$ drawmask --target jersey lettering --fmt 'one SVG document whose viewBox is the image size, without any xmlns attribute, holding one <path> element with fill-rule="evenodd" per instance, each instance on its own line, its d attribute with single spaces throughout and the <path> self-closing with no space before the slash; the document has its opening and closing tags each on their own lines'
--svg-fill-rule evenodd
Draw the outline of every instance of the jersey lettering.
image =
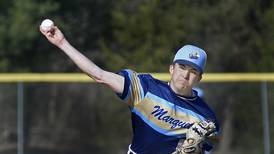
<svg viewBox="0 0 274 154">
<path fill-rule="evenodd" d="M 166 111 L 162 108 L 159 106 L 158 105 L 154 106 L 154 108 L 155 110 L 150 114 L 152 115 L 157 118 L 157 119 L 167 123 L 171 124 L 171 127 L 169 128 L 173 129 L 177 127 L 184 128 L 188 128 L 193 124 L 185 122 L 184 122 L 180 120 L 174 118 L 170 116 L 166 115 L 169 112 L 167 111 Z"/>
</svg>

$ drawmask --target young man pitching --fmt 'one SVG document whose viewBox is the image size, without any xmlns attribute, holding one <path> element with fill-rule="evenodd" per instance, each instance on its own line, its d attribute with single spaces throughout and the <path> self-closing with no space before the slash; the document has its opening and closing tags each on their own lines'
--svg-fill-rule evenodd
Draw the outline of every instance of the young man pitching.
<svg viewBox="0 0 274 154">
<path fill-rule="evenodd" d="M 56 26 L 52 26 L 48 31 L 40 27 L 40 30 L 50 42 L 58 47 L 85 73 L 98 83 L 104 84 L 111 88 L 130 108 L 132 115 L 133 138 L 128 150 L 128 154 L 172 154 L 199 153 L 211 150 L 213 146 L 208 142 L 208 138 L 215 135 L 219 128 L 214 112 L 209 107 L 203 100 L 199 98 L 196 91 L 191 88 L 201 81 L 206 63 L 207 56 L 205 51 L 192 45 L 183 46 L 176 54 L 172 63 L 169 68 L 171 78 L 168 83 L 158 80 L 147 74 L 139 74 L 129 69 L 123 70 L 117 74 L 102 69 L 95 64 L 72 46 L 65 38 L 62 32 Z"/>
</svg>

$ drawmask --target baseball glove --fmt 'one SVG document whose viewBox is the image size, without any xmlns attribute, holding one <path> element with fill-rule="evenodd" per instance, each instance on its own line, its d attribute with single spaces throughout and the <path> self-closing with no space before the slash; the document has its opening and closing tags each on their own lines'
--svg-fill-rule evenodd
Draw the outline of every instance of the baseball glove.
<svg viewBox="0 0 274 154">
<path fill-rule="evenodd" d="M 214 123 L 210 121 L 201 121 L 203 122 L 194 123 L 189 129 L 186 134 L 186 139 L 181 139 L 178 144 L 176 148 L 176 151 L 171 154 L 202 154 L 203 152 L 203 143 L 207 137 L 211 136 L 214 131 L 215 131 L 216 127 Z"/>
</svg>

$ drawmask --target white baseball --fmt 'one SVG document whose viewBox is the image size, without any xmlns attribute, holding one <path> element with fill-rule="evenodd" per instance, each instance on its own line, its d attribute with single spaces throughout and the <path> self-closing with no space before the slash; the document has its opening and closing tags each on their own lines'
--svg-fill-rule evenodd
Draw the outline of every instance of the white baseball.
<svg viewBox="0 0 274 154">
<path fill-rule="evenodd" d="M 46 32 L 51 30 L 51 29 L 54 25 L 53 21 L 49 19 L 44 19 L 46 20 L 43 20 L 40 26 L 42 30 Z"/>
</svg>

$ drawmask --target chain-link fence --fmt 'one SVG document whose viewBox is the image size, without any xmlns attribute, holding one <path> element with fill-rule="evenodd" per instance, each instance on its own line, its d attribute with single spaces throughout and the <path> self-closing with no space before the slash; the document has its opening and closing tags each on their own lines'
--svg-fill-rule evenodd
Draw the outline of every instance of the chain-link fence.
<svg viewBox="0 0 274 154">
<path fill-rule="evenodd" d="M 88 82 L 39 82 L 12 82 L 0 83 L 0 153 L 7 154 L 76 154 L 88 154 L 92 153 L 101 154 L 122 154 L 126 153 L 128 144 L 131 142 L 131 135 L 130 112 L 127 106 L 109 89 L 105 86 Z M 244 82 L 240 81 L 228 82 L 215 82 L 202 82 L 199 86 L 204 92 L 204 98 L 216 113 L 221 125 L 221 134 L 220 141 L 215 144 L 216 148 L 212 153 L 218 153 L 222 154 L 231 153 L 240 154 L 245 153 L 254 154 L 263 153 L 268 154 L 274 152 L 274 150 L 270 143 L 274 136 L 274 130 L 270 129 L 274 124 L 274 114 L 271 112 L 274 108 L 274 86 L 273 82 L 253 81 Z"/>
</svg>

